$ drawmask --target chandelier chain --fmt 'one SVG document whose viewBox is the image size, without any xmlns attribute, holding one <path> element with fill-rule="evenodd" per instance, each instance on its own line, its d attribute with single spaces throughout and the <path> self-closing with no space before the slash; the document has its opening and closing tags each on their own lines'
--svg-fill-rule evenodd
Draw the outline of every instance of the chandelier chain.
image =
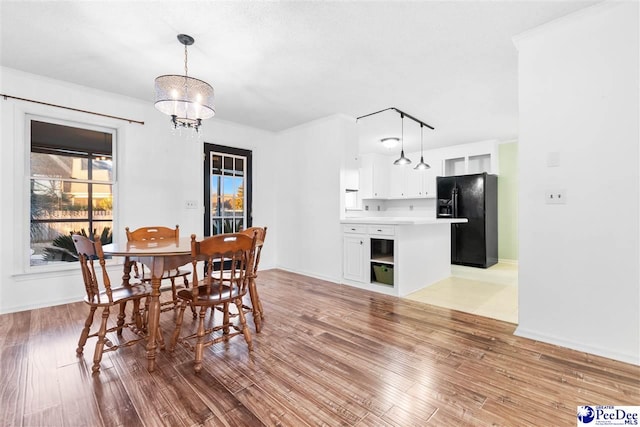
<svg viewBox="0 0 640 427">
<path fill-rule="evenodd" d="M 185 51 L 184 67 L 185 71 L 185 78 L 188 74 L 188 59 L 187 46 L 186 43 L 184 47 Z"/>
</svg>

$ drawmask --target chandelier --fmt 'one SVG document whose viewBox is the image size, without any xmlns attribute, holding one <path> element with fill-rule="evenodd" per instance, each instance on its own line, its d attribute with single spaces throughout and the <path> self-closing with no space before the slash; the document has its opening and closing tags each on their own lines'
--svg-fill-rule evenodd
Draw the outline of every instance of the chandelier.
<svg viewBox="0 0 640 427">
<path fill-rule="evenodd" d="M 180 33 L 177 37 L 180 43 L 184 45 L 184 75 L 163 75 L 155 78 L 155 107 L 163 113 L 171 116 L 171 122 L 174 129 L 179 127 L 192 129 L 198 132 L 203 119 L 207 119 L 215 116 L 214 99 L 214 90 L 209 84 L 201 80 L 188 76 L 188 65 L 187 46 L 194 44 L 194 37 Z"/>
</svg>

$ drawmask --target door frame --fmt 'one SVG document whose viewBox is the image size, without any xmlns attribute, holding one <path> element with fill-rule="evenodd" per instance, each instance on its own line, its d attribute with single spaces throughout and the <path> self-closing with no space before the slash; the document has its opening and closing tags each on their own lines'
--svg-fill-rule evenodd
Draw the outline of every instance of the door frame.
<svg viewBox="0 0 640 427">
<path fill-rule="evenodd" d="M 207 143 L 203 143 L 204 171 L 203 175 L 204 185 L 204 203 L 205 207 L 204 220 L 204 236 L 211 236 L 211 210 L 210 189 L 211 154 L 212 152 L 246 157 L 245 186 L 244 190 L 246 199 L 245 214 L 246 212 L 246 223 L 244 228 L 248 228 L 252 226 L 252 151 L 249 150 Z"/>
</svg>

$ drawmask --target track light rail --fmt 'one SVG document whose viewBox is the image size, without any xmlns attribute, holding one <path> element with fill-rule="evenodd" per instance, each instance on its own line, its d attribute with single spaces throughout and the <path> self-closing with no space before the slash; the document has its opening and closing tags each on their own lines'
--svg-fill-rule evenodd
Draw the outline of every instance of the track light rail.
<svg viewBox="0 0 640 427">
<path fill-rule="evenodd" d="M 379 111 L 364 115 L 356 118 L 356 122 L 357 121 L 363 118 L 364 118 L 390 110 L 393 110 L 397 112 L 402 116 L 400 117 L 406 117 L 416 122 L 422 126 L 428 127 L 430 129 L 435 130 L 435 128 L 424 122 L 414 117 L 407 113 L 402 111 L 395 107 L 390 107 Z"/>
</svg>

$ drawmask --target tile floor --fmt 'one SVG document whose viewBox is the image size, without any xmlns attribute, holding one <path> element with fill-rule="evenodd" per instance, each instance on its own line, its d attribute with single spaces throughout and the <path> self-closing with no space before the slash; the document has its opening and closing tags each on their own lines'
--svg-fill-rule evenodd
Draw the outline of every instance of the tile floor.
<svg viewBox="0 0 640 427">
<path fill-rule="evenodd" d="M 518 324 L 518 265 L 506 263 L 499 263 L 486 269 L 452 265 L 452 276 L 409 295 L 406 298 L 434 305 L 453 309 L 496 319 Z"/>
</svg>

